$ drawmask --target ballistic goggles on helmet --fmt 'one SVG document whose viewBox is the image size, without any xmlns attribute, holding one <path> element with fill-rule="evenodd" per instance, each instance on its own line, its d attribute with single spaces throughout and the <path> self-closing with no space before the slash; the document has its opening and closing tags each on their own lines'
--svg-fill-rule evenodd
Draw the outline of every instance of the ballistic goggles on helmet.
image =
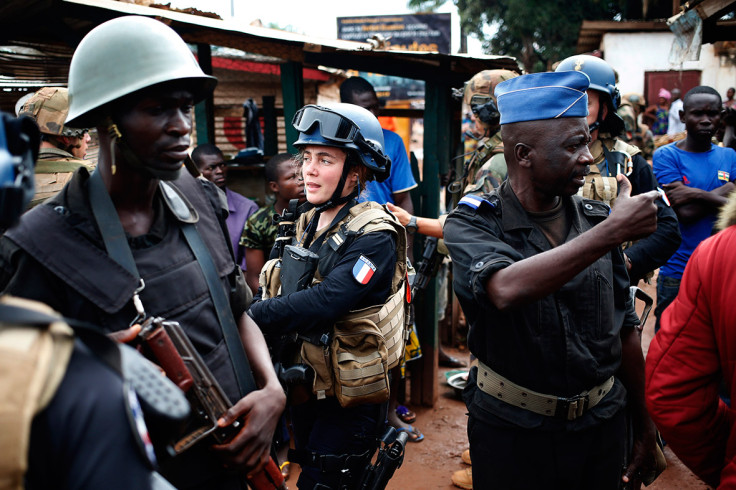
<svg viewBox="0 0 736 490">
<path fill-rule="evenodd" d="M 475 105 L 483 105 L 487 103 L 493 99 L 490 95 L 476 94 L 471 97 L 470 104 L 471 108 Z"/>
<path fill-rule="evenodd" d="M 470 103 L 470 107 L 474 115 L 480 119 L 480 121 L 491 126 L 497 126 L 500 121 L 500 115 L 496 103 L 490 95 L 476 94 L 471 97 Z"/>
<path fill-rule="evenodd" d="M 302 107 L 295 115 L 292 122 L 293 127 L 300 132 L 308 132 L 316 122 L 320 127 L 320 134 L 324 139 L 340 143 L 357 143 L 358 138 L 362 139 L 360 133 L 360 129 L 354 122 L 338 113 L 327 108 L 323 107 L 309 106 Z"/>
</svg>

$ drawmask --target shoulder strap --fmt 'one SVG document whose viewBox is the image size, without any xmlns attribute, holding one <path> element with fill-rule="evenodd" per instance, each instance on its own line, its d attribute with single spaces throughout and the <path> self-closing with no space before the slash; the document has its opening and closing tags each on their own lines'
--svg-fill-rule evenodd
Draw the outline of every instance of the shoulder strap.
<svg viewBox="0 0 736 490">
<path fill-rule="evenodd" d="M 94 218 L 102 236 L 108 255 L 139 280 L 140 278 L 125 232 L 120 221 L 113 203 L 104 185 L 99 171 L 95 171 L 90 175 L 88 188 L 91 207 Z"/>
<path fill-rule="evenodd" d="M 248 359 L 242 344 L 231 308 L 211 256 L 195 226 L 191 223 L 182 223 L 182 231 L 196 259 L 207 282 L 210 293 L 234 369 L 239 388 L 242 396 L 257 389 L 250 367 Z"/>
</svg>

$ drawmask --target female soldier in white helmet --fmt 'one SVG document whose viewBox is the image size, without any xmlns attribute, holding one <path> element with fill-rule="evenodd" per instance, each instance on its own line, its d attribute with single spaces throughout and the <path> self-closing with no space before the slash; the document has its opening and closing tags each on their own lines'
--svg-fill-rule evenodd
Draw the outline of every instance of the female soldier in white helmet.
<svg viewBox="0 0 736 490">
<path fill-rule="evenodd" d="M 368 179 L 384 180 L 389 174 L 390 162 L 383 149 L 383 134 L 377 119 L 367 110 L 353 104 L 337 104 L 326 107 L 307 105 L 296 114 L 292 125 L 300 132 L 296 144 L 307 200 L 312 209 L 298 219 L 291 245 L 286 246 L 280 276 L 280 291 L 272 286 L 278 270 L 266 263 L 261 276 L 264 300 L 253 304 L 248 312 L 270 338 L 289 335 L 297 337 L 301 360 L 313 370 L 314 378 L 308 399 L 291 410 L 297 449 L 289 458 L 303 466 L 297 486 L 301 489 L 328 489 L 358 488 L 360 476 L 384 431 L 389 390 L 388 373 L 403 356 L 403 335 L 405 320 L 406 237 L 404 229 L 386 209 L 373 202 L 357 203 L 357 196 Z M 304 258 L 314 266 L 294 275 L 307 279 L 299 286 L 286 279 L 292 275 L 293 257 Z"/>
<path fill-rule="evenodd" d="M 69 82 L 70 108 L 67 125 L 98 128 L 101 143 L 97 170 L 90 176 L 83 167 L 58 195 L 26 214 L 17 228 L 6 234 L 0 242 L 0 288 L 14 295 L 43 301 L 65 316 L 103 326 L 106 331 L 118 331 L 151 315 L 178 321 L 234 406 L 218 421 L 223 427 L 243 418 L 246 422 L 230 442 L 216 447 L 203 442 L 172 459 L 160 461 L 163 472 L 178 488 L 245 489 L 245 473 L 259 469 L 268 461 L 271 436 L 286 400 L 272 367 L 260 329 L 244 314 L 243 290 L 235 287 L 238 272 L 227 244 L 219 203 L 210 186 L 181 171 L 190 143 L 193 104 L 211 93 L 217 81 L 202 72 L 188 47 L 175 32 L 156 20 L 140 17 L 122 17 L 105 23 L 92 30 L 80 43 L 71 62 Z M 250 360 L 253 382 L 247 364 L 235 362 L 245 353 Z M 230 299 L 222 291 L 231 291 Z"/>
</svg>

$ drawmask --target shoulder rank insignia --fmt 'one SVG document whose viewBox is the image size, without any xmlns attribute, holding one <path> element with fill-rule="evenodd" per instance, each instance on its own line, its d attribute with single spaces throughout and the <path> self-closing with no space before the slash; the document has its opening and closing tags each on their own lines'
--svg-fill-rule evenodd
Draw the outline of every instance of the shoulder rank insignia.
<svg viewBox="0 0 736 490">
<path fill-rule="evenodd" d="M 457 205 L 465 205 L 470 207 L 474 209 L 478 209 L 483 203 L 485 203 L 495 208 L 495 205 L 489 201 L 475 195 L 469 194 L 460 199 Z"/>
<path fill-rule="evenodd" d="M 356 262 L 352 270 L 352 273 L 356 281 L 360 284 L 364 285 L 368 284 L 374 274 L 376 270 L 376 266 L 366 257 L 364 255 L 360 255 L 359 259 Z"/>
</svg>

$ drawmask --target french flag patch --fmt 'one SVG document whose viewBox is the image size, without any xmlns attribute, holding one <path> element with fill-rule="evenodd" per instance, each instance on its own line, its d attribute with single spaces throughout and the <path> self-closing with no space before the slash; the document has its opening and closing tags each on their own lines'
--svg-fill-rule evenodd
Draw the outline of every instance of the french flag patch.
<svg viewBox="0 0 736 490">
<path fill-rule="evenodd" d="M 354 265 L 352 272 L 355 279 L 358 283 L 363 285 L 368 284 L 375 272 L 376 268 L 374 264 L 367 258 L 363 255 L 361 255 Z"/>
</svg>

